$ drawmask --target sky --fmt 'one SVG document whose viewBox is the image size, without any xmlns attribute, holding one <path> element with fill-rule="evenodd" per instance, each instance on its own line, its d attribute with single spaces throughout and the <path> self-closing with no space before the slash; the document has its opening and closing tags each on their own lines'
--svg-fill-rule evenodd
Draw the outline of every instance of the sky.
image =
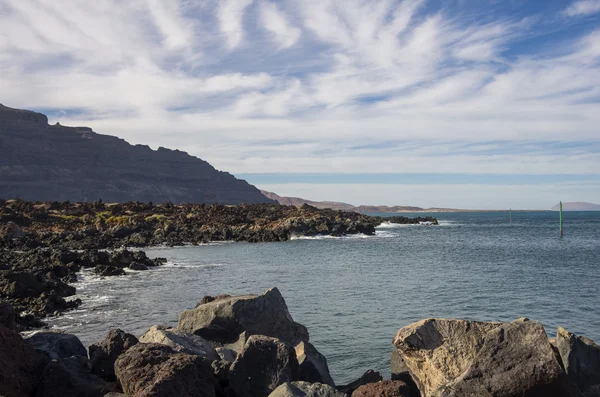
<svg viewBox="0 0 600 397">
<path fill-rule="evenodd" d="M 184 150 L 259 187 L 282 195 L 372 205 L 406 205 L 484 209 L 548 209 L 560 200 L 600 202 L 600 0 L 127 0 L 0 0 L 0 104 L 45 112 L 52 123 L 92 127 L 98 133 L 120 136 L 131 143 Z"/>
</svg>

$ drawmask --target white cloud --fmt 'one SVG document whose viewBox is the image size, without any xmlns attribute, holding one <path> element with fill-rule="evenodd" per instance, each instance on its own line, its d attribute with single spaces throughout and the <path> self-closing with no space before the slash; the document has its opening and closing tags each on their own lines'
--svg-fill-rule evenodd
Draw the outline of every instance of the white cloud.
<svg viewBox="0 0 600 397">
<path fill-rule="evenodd" d="M 299 39 L 301 35 L 301 31 L 290 23 L 282 12 L 278 8 L 276 4 L 269 1 L 262 1 L 260 5 L 260 23 L 262 27 L 271 33 L 274 39 L 281 48 L 287 48 L 293 46 Z"/>
<path fill-rule="evenodd" d="M 240 45 L 244 35 L 244 31 L 243 20 L 245 11 L 253 2 L 253 0 L 219 0 L 218 18 L 220 25 L 221 31 L 225 34 L 228 47 L 232 49 Z"/>
<path fill-rule="evenodd" d="M 598 145 L 579 149 L 581 153 L 570 152 L 568 161 L 540 145 L 539 153 L 444 154 L 458 149 L 456 143 L 480 144 L 491 141 L 528 141 L 598 142 L 600 87 L 600 30 L 584 30 L 577 34 L 555 30 L 546 45 L 521 46 L 531 36 L 543 43 L 546 26 L 535 22 L 544 18 L 499 17 L 481 22 L 421 0 L 347 0 L 342 3 L 332 0 L 208 0 L 204 1 L 174 0 L 96 1 L 0 0 L 0 90 L 5 106 L 65 110 L 58 122 L 92 126 L 98 132 L 125 137 L 128 141 L 183 149 L 231 172 L 457 172 L 574 173 L 599 173 Z M 373 150 L 353 149 L 382 143 Z"/>
<path fill-rule="evenodd" d="M 564 13 L 569 16 L 574 16 L 589 15 L 600 12 L 600 0 L 579 0 L 572 3 L 569 7 L 565 9 Z"/>
</svg>

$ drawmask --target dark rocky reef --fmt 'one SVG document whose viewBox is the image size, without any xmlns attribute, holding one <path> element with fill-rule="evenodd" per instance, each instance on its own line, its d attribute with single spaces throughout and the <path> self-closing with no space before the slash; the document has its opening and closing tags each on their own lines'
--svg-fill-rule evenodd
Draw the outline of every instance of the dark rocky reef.
<svg viewBox="0 0 600 397">
<path fill-rule="evenodd" d="M 329 374 L 326 361 L 314 346 L 307 350 L 309 335 L 305 327 L 293 320 L 279 291 L 273 288 L 260 295 L 233 296 L 223 295 L 218 299 L 205 299 L 195 308 L 181 314 L 178 328 L 153 327 L 139 339 L 120 330 L 111 330 L 103 341 L 90 347 L 90 360 L 77 337 L 61 333 L 45 332 L 24 339 L 2 322 L 0 329 L 0 393 L 9 397 L 91 396 L 106 397 L 168 397 L 172 396 L 241 397 L 585 397 L 600 397 L 600 347 L 590 340 L 559 328 L 556 339 L 549 340 L 541 324 L 524 318 L 508 323 L 481 322 L 452 319 L 426 319 L 400 329 L 394 339 L 395 348 L 391 365 L 392 378 L 401 374 L 403 379 L 383 380 L 380 373 L 370 370 L 352 383 L 336 386 Z M 303 354 L 321 358 L 319 368 L 311 373 L 302 370 Z M 222 342 L 239 333 L 239 339 L 227 349 Z"/>
<path fill-rule="evenodd" d="M 14 109 L 0 105 L 0 198 L 21 198 L 26 200 L 91 201 L 101 199 L 107 202 L 124 202 L 134 200 L 159 202 L 170 201 L 176 203 L 217 203 L 228 204 L 276 202 L 265 197 L 258 189 L 226 172 L 218 171 L 207 162 L 181 151 L 160 148 L 156 151 L 142 145 L 131 145 L 122 139 L 112 136 L 98 134 L 86 127 L 67 127 L 59 125 L 48 125 L 48 119 L 45 115 L 31 111 Z"/>
<path fill-rule="evenodd" d="M 437 224 L 436 218 L 413 218 L 399 217 L 385 218 L 368 216 L 358 213 L 319 209 L 306 205 L 299 207 L 270 204 L 244 204 L 236 206 L 193 204 L 175 205 L 171 203 L 156 205 L 149 203 L 130 202 L 122 204 L 53 202 L 28 202 L 20 200 L 0 201 L 0 247 L 16 249 L 43 247 L 78 249 L 101 249 L 128 246 L 140 247 L 158 245 L 177 246 L 187 244 L 197 244 L 215 241 L 236 241 L 259 242 L 286 241 L 295 236 L 331 235 L 336 236 L 361 233 L 374 236 L 376 227 L 384 222 L 408 224 L 430 223 Z"/>
</svg>

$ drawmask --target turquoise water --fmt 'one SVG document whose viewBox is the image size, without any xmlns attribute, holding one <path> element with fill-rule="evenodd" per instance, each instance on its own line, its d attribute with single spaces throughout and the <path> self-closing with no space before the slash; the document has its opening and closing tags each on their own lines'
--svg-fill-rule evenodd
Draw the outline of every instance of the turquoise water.
<svg viewBox="0 0 600 397">
<path fill-rule="evenodd" d="M 374 237 L 322 238 L 302 239 L 281 243 L 246 244 L 232 243 L 190 247 L 146 250 L 149 255 L 168 257 L 169 264 L 159 269 L 103 279 L 84 274 L 76 285 L 84 304 L 81 308 L 53 321 L 53 325 L 77 334 L 86 345 L 99 339 L 111 328 L 116 326 L 139 335 L 155 323 L 176 324 L 178 313 L 195 305 L 203 295 L 257 293 L 276 285 L 285 297 L 294 319 L 308 327 L 313 344 L 327 356 L 334 380 L 339 383 L 352 380 L 371 367 L 389 376 L 389 355 L 392 349 L 392 339 L 399 328 L 426 317 L 453 317 L 483 320 L 512 320 L 525 316 L 542 322 L 550 335 L 560 326 L 600 341 L 600 212 L 567 212 L 565 218 L 565 236 L 559 237 L 558 214 L 554 212 L 514 212 L 512 225 L 508 220 L 508 213 L 433 213 L 440 221 L 440 226 L 403 226 L 383 225 Z"/>
</svg>

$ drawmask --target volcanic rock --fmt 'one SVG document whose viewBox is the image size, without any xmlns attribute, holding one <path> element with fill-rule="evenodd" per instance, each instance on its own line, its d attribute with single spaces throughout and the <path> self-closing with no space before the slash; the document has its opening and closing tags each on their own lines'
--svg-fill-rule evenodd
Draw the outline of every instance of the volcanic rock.
<svg viewBox="0 0 600 397">
<path fill-rule="evenodd" d="M 398 380 L 385 380 L 383 381 L 374 383 L 370 383 L 359 387 L 352 393 L 352 397 L 410 397 L 412 396 L 410 388 L 406 383 Z"/>
<path fill-rule="evenodd" d="M 300 380 L 312 383 L 323 383 L 331 386 L 335 386 L 334 382 L 330 375 L 326 357 L 319 352 L 317 350 L 313 345 L 308 342 L 301 342 L 295 346 L 296 355 L 299 365 L 299 378 Z"/>
<path fill-rule="evenodd" d="M 115 362 L 119 356 L 130 348 L 138 343 L 138 338 L 119 329 L 114 329 L 109 331 L 107 335 L 100 343 L 89 346 L 89 353 L 93 373 L 110 382 L 116 381 L 114 366 Z"/>
<path fill-rule="evenodd" d="M 38 395 L 40 397 L 55 397 L 74 396 L 101 397 L 110 392 L 115 392 L 119 390 L 117 383 L 110 383 L 91 373 L 91 365 L 86 357 L 78 356 L 54 360 L 46 366 L 42 374 L 42 378 Z"/>
<path fill-rule="evenodd" d="M 220 356 L 211 344 L 203 338 L 197 335 L 187 333 L 179 329 L 160 326 L 153 326 L 138 340 L 143 343 L 159 343 L 170 347 L 179 352 L 201 356 L 211 361 L 219 360 Z"/>
<path fill-rule="evenodd" d="M 66 358 L 73 356 L 82 356 L 87 358 L 87 350 L 81 342 L 76 336 L 58 331 L 47 331 L 43 332 L 38 332 L 24 339 L 35 348 L 38 352 L 46 355 L 51 360 Z"/>
<path fill-rule="evenodd" d="M 115 363 L 115 373 L 125 393 L 132 396 L 139 397 L 175 396 L 182 397 L 215 397 L 215 388 L 216 382 L 213 375 L 210 361 L 199 356 L 180 353 L 167 346 L 153 343 L 149 344 L 139 343 L 129 349 L 119 357 Z"/>
<path fill-rule="evenodd" d="M 353 392 L 361 386 L 382 381 L 383 379 L 382 375 L 378 372 L 373 370 L 368 370 L 358 379 L 346 385 L 338 386 L 337 385 L 336 389 L 348 395 L 352 395 Z"/>
<path fill-rule="evenodd" d="M 497 397 L 509 397 L 516 396 L 529 397 L 554 396 L 558 397 L 571 395 L 564 383 L 565 375 L 555 356 L 541 323 L 523 319 L 510 323 L 488 323 L 460 320 L 436 319 L 427 319 L 410 325 L 398 331 L 394 341 L 419 388 L 424 397 L 492 396 Z"/>
<path fill-rule="evenodd" d="M 301 381 L 297 381 L 295 382 L 287 382 L 279 386 L 268 396 L 271 397 L 345 397 L 346 395 L 329 385 L 318 383 L 312 383 Z"/>
<path fill-rule="evenodd" d="M 185 311 L 179 317 L 179 329 L 199 335 L 212 342 L 223 344 L 230 344 L 236 342 L 242 333 L 246 332 L 246 337 L 253 335 L 263 335 L 273 337 L 289 343 L 295 344 L 303 341 L 308 342 L 309 336 L 306 327 L 293 321 L 286 304 L 278 289 L 273 288 L 260 295 L 250 295 L 225 298 L 202 304 L 191 310 Z"/>
<path fill-rule="evenodd" d="M 298 380 L 298 364 L 294 349 L 291 345 L 277 339 L 260 335 L 252 335 L 248 340 L 243 350 L 238 356 L 231 368 L 229 376 L 229 385 L 237 397 L 258 397 L 267 396 L 281 384 Z"/>
<path fill-rule="evenodd" d="M 557 347 L 566 373 L 571 382 L 587 397 L 600 397 L 600 346 L 584 336 L 578 336 L 559 326 L 556 339 Z"/>
</svg>

